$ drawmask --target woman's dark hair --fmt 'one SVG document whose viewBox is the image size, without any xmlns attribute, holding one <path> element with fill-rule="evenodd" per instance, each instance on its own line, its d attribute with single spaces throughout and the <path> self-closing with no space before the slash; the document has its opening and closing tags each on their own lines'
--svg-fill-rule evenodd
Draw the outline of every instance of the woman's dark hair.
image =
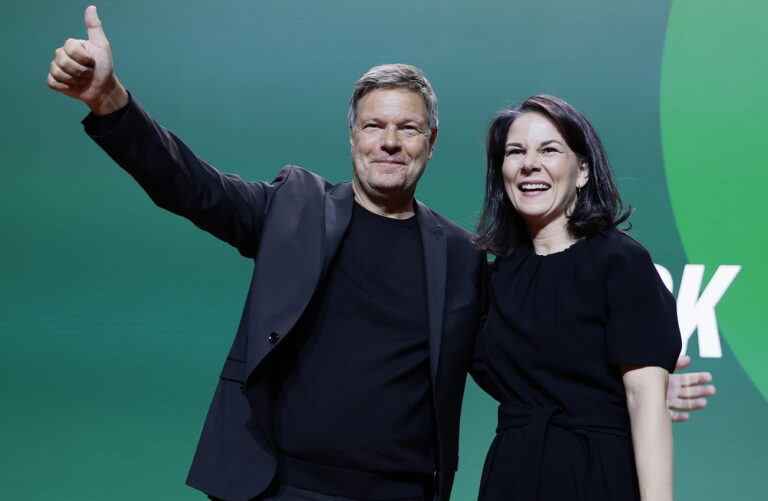
<svg viewBox="0 0 768 501">
<path fill-rule="evenodd" d="M 588 183 L 580 189 L 574 209 L 568 217 L 568 230 L 576 238 L 586 238 L 606 229 L 616 227 L 627 220 L 631 212 L 631 208 L 625 211 L 613 178 L 602 143 L 591 125 L 581 113 L 562 99 L 549 95 L 536 95 L 511 108 L 499 112 L 490 125 L 487 140 L 487 169 L 485 202 L 478 225 L 477 247 L 498 255 L 508 255 L 513 249 L 530 241 L 527 228 L 521 215 L 515 210 L 506 193 L 502 169 L 508 132 L 514 121 L 524 113 L 538 113 L 548 118 L 556 127 L 570 148 L 576 153 L 578 160 L 587 162 L 589 171 Z"/>
</svg>

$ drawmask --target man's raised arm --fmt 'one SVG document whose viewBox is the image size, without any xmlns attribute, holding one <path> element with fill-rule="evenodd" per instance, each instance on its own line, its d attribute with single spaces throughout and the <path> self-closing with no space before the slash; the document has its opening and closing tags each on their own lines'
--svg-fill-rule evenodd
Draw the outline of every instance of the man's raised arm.
<svg viewBox="0 0 768 501">
<path fill-rule="evenodd" d="M 156 205 L 188 219 L 201 228 L 234 246 L 247 258 L 256 254 L 267 208 L 271 199 L 291 169 L 284 169 L 273 183 L 248 183 L 237 176 L 221 173 L 196 155 L 178 138 L 156 122 L 128 93 L 115 75 L 110 46 L 94 6 L 89 6 L 84 13 L 88 40 L 69 39 L 57 50 L 48 75 L 48 84 L 53 90 L 84 102 L 92 111 L 83 122 L 86 131 L 94 141 L 140 184 Z"/>
</svg>

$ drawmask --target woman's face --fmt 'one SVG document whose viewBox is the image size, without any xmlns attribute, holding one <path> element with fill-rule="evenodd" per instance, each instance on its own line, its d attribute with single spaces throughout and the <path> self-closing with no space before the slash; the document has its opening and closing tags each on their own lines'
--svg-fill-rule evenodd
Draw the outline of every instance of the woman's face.
<svg viewBox="0 0 768 501">
<path fill-rule="evenodd" d="M 530 111 L 518 117 L 511 125 L 506 140 L 502 170 L 506 193 L 515 209 L 524 219 L 530 230 L 543 228 L 551 224 L 567 226 L 567 215 L 575 204 L 577 187 L 585 185 L 588 179 L 588 168 L 586 162 L 580 162 L 552 122 L 546 116 Z"/>
</svg>

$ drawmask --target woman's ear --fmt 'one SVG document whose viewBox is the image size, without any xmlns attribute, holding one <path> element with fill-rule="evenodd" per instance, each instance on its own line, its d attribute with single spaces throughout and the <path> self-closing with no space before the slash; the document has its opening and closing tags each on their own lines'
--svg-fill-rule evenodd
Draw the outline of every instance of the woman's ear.
<svg viewBox="0 0 768 501">
<path fill-rule="evenodd" d="M 585 160 L 580 162 L 579 167 L 579 172 L 578 172 L 576 185 L 579 189 L 585 186 L 589 180 L 589 163 Z"/>
</svg>

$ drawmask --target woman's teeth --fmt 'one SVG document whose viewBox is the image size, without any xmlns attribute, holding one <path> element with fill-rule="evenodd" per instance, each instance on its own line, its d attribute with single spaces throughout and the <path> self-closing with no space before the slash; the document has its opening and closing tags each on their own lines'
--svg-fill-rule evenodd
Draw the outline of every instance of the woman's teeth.
<svg viewBox="0 0 768 501">
<path fill-rule="evenodd" d="M 542 183 L 525 183 L 520 185 L 520 189 L 523 191 L 547 191 L 550 187 L 549 185 Z"/>
</svg>

